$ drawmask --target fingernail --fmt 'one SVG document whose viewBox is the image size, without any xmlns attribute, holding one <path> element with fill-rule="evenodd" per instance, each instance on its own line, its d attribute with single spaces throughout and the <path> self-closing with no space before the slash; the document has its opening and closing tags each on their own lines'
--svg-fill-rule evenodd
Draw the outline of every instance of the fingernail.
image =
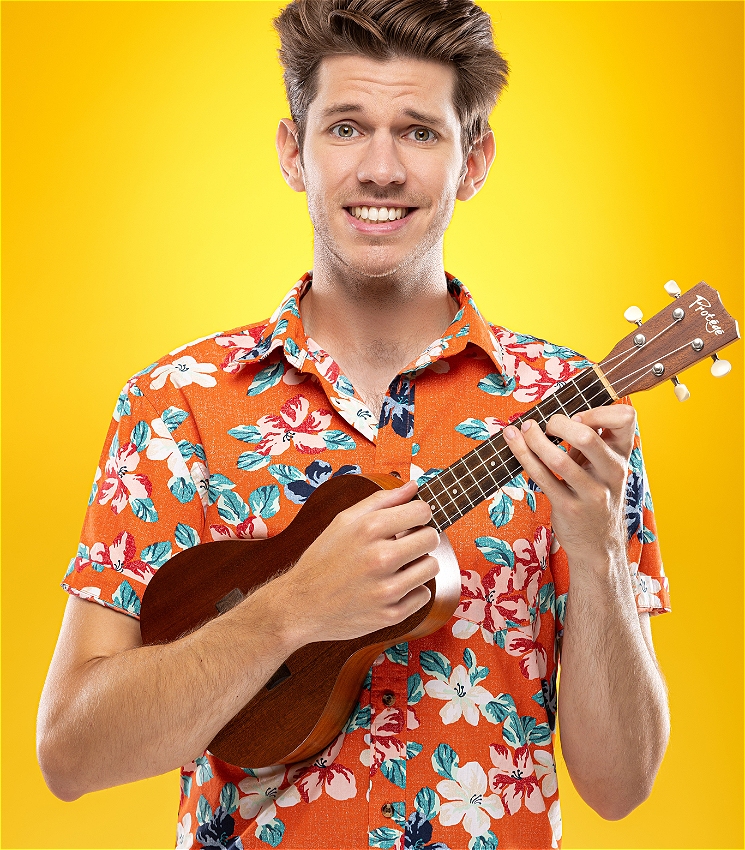
<svg viewBox="0 0 745 850">
<path fill-rule="evenodd" d="M 582 418 L 581 414 L 576 414 L 573 418 L 575 422 L 582 424 Z"/>
<path fill-rule="evenodd" d="M 506 440 L 512 440 L 516 438 L 517 434 L 517 430 L 512 426 L 507 426 L 503 431 Z"/>
<path fill-rule="evenodd" d="M 527 432 L 533 424 L 532 420 L 527 420 L 521 423 L 521 429 L 523 432 Z"/>
</svg>

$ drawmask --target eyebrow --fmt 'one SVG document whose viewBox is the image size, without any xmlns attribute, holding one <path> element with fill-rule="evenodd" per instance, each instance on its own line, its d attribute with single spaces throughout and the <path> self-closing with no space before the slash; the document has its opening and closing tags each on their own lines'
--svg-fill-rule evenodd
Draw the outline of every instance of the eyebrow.
<svg viewBox="0 0 745 850">
<path fill-rule="evenodd" d="M 333 104 L 322 111 L 321 116 L 324 120 L 338 115 L 363 112 L 363 107 L 357 103 L 343 103 L 339 104 Z M 412 119 L 416 122 L 440 128 L 444 126 L 443 121 L 435 116 L 409 109 L 405 109 L 401 114 Z"/>
</svg>

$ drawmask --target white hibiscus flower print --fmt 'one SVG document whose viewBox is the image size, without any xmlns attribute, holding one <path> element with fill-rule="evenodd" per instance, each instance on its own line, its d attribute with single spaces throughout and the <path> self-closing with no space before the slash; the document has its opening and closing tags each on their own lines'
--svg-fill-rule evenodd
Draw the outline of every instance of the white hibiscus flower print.
<svg viewBox="0 0 745 850">
<path fill-rule="evenodd" d="M 487 788 L 487 777 L 482 767 L 476 762 L 469 762 L 457 770 L 456 780 L 444 780 L 438 783 L 436 791 L 450 802 L 442 803 L 439 814 L 440 823 L 444 826 L 453 826 L 463 821 L 463 828 L 473 837 L 485 834 L 490 828 L 492 818 L 497 819 L 503 817 L 505 810 L 498 795 L 492 794 L 485 796 Z"/>
<path fill-rule="evenodd" d="M 162 389 L 168 377 L 175 388 L 180 388 L 195 383 L 203 387 L 211 387 L 216 385 L 216 379 L 207 373 L 216 372 L 218 367 L 211 363 L 199 363 L 189 354 L 176 359 L 172 363 L 156 368 L 151 374 L 150 390 Z"/>
<path fill-rule="evenodd" d="M 463 716 L 470 725 L 477 725 L 480 714 L 479 707 L 485 705 L 494 699 L 493 695 L 482 686 L 470 684 L 469 674 L 463 665 L 459 665 L 454 668 L 448 681 L 443 681 L 436 679 L 428 681 L 425 685 L 425 690 L 428 695 L 435 698 L 448 701 L 439 712 L 444 724 L 448 725 L 456 722 Z"/>
</svg>

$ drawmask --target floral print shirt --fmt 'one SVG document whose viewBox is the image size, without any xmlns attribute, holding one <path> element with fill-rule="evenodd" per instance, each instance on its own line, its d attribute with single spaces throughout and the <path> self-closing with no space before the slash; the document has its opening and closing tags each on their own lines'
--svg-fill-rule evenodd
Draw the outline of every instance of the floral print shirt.
<svg viewBox="0 0 745 850">
<path fill-rule="evenodd" d="M 449 289 L 461 307 L 446 332 L 392 381 L 379 418 L 374 416 L 332 358 L 303 332 L 298 304 L 312 277 L 306 274 L 288 294 L 270 320 L 207 337 L 176 350 L 130 379 L 119 396 L 91 494 L 81 541 L 62 585 L 69 592 L 137 618 L 147 581 L 170 556 L 194 545 L 229 538 L 262 538 L 284 529 L 316 487 L 331 477 L 353 473 L 391 473 L 424 481 L 461 457 L 589 363 L 571 350 L 485 322 L 463 284 L 449 276 Z M 395 848 L 399 850 L 477 850 L 558 847 L 561 825 L 553 747 L 557 668 L 569 579 L 566 556 L 552 535 L 550 501 L 521 473 L 447 530 L 462 572 L 462 599 L 451 621 L 433 635 L 387 649 L 374 663 L 343 732 L 321 753 L 305 762 L 258 769 L 224 763 L 207 752 L 182 768 L 177 847 L 202 848 Z M 626 514 L 628 553 L 639 611 L 656 613 L 668 610 L 668 593 L 656 540 L 652 506 L 637 436 L 628 471 Z"/>
</svg>

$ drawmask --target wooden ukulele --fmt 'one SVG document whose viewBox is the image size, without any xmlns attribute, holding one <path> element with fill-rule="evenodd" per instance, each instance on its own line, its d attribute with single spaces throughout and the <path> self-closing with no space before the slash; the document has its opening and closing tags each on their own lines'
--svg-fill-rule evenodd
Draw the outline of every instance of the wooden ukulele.
<svg viewBox="0 0 745 850">
<path fill-rule="evenodd" d="M 318 753 L 341 732 L 358 698 L 366 674 L 377 656 L 392 645 L 430 634 L 448 622 L 460 600 L 460 571 L 444 530 L 515 477 L 522 470 L 500 433 L 484 442 L 419 488 L 418 497 L 430 503 L 433 511 L 431 524 L 440 534 L 441 543 L 435 554 L 441 566 L 438 576 L 427 584 L 432 596 L 428 604 L 396 626 L 384 628 L 353 640 L 310 643 L 292 654 L 248 704 L 216 736 L 207 748 L 217 757 L 232 764 L 256 768 L 301 761 Z M 217 541 L 187 549 L 170 559 L 152 576 L 142 599 L 141 631 L 144 644 L 170 642 L 190 632 L 239 603 L 256 588 L 294 564 L 337 514 L 378 490 L 401 486 L 402 481 L 387 475 L 346 475 L 332 478 L 316 489 L 285 531 L 269 539 Z M 611 403 L 624 396 L 673 380 L 677 397 L 683 402 L 689 395 L 675 374 L 711 355 L 715 377 L 730 371 L 728 362 L 716 358 L 716 352 L 740 337 L 736 321 L 726 313 L 716 291 L 703 282 L 682 295 L 672 280 L 664 287 L 676 301 L 642 325 L 639 308 L 629 308 L 624 316 L 639 327 L 621 340 L 599 365 L 581 370 L 574 378 L 554 390 L 518 419 L 533 418 L 543 426 L 556 412 L 568 415 Z"/>
</svg>

